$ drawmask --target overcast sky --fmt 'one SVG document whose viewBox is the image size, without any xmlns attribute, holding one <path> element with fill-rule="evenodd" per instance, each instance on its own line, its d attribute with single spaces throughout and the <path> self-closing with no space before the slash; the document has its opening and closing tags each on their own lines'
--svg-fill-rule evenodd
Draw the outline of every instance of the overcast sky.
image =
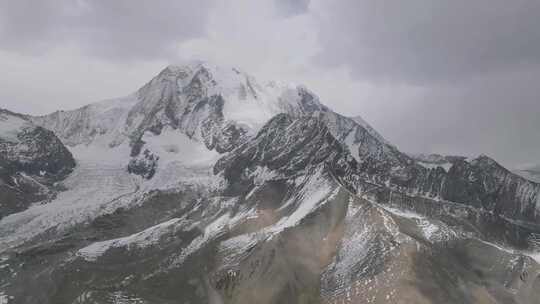
<svg viewBox="0 0 540 304">
<path fill-rule="evenodd" d="M 196 58 L 239 67 L 263 80 L 273 79 L 303 83 L 320 96 L 324 103 L 345 115 L 361 115 L 389 140 L 405 151 L 461 154 L 472 156 L 485 153 L 510 166 L 540 162 L 540 0 L 413 0 L 401 1 L 379 0 L 173 0 L 169 1 L 105 0 L 0 0 L 0 106 L 16 111 L 35 114 L 47 113 L 59 109 L 71 109 L 97 100 L 126 95 L 134 91 L 168 64 Z"/>
</svg>

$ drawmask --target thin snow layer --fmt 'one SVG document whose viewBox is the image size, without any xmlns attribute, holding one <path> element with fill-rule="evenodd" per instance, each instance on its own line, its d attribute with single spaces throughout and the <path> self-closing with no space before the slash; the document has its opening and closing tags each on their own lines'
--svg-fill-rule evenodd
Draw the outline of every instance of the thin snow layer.
<svg viewBox="0 0 540 304">
<path fill-rule="evenodd" d="M 527 256 L 534 260 L 534 261 L 540 265 L 540 251 L 527 251 L 519 250 L 503 246 L 490 242 L 482 240 L 479 240 L 483 243 L 498 249 L 499 250 L 504 251 L 511 254 L 522 255 Z"/>
<path fill-rule="evenodd" d="M 354 207 L 354 203 L 351 199 L 349 203 L 349 209 L 347 209 L 347 214 L 345 218 L 346 226 L 348 229 L 346 231 L 340 247 L 339 262 L 337 258 L 329 268 L 334 270 L 336 277 L 345 277 L 351 270 L 353 265 L 364 259 L 368 253 L 369 248 L 368 244 L 373 237 L 376 228 L 366 224 L 358 216 L 359 209 Z"/>
<path fill-rule="evenodd" d="M 255 244 L 263 240 L 270 238 L 288 228 L 296 226 L 306 217 L 336 197 L 339 192 L 340 188 L 330 183 L 322 174 L 322 169 L 312 176 L 300 176 L 294 181 L 300 189 L 296 196 L 292 198 L 279 208 L 280 211 L 292 207 L 292 211 L 277 222 L 256 232 L 240 235 L 225 241 L 220 244 L 220 251 L 226 251 L 230 254 L 231 264 L 235 256 L 244 252 Z M 247 218 L 257 218 L 257 213 L 251 212 Z M 262 169 L 260 171 L 267 172 Z"/>
<path fill-rule="evenodd" d="M 389 207 L 388 206 L 378 205 L 378 206 L 395 215 L 416 221 L 424 236 L 428 240 L 432 242 L 448 240 L 450 238 L 458 237 L 458 233 L 457 233 L 445 224 L 439 221 L 433 221 L 423 216 L 413 212 Z M 503 251 L 513 254 L 518 254 L 528 256 L 540 264 L 540 251 L 524 251 L 502 246 L 494 243 L 478 239 L 479 241 Z"/>
<path fill-rule="evenodd" d="M 265 166 L 261 167 L 262 166 L 258 166 L 251 174 L 250 177 L 254 178 L 253 179 L 254 184 L 257 186 L 261 185 L 265 182 L 273 179 L 279 176 L 279 174 Z"/>
<path fill-rule="evenodd" d="M 271 231 L 275 233 L 296 225 L 308 215 L 326 203 L 336 197 L 339 191 L 339 187 L 336 187 L 330 184 L 326 178 L 322 174 L 322 168 L 313 176 L 309 177 L 301 177 L 296 180 L 297 184 L 304 184 L 300 191 L 294 199 L 294 203 L 296 207 L 293 212 L 279 220 L 272 228 Z M 289 206 L 293 202 L 289 202 L 284 205 Z"/>
<path fill-rule="evenodd" d="M 348 209 L 345 219 L 345 228 L 344 235 L 340 243 L 339 249 L 331 264 L 329 264 L 322 276 L 322 282 L 331 284 L 327 286 L 323 285 L 323 298 L 330 298 L 342 296 L 346 299 L 350 301 L 351 290 L 354 283 L 363 274 L 368 273 L 373 265 L 358 262 L 374 258 L 383 259 L 385 255 L 392 254 L 396 246 L 381 246 L 376 236 L 381 235 L 383 229 L 390 233 L 400 243 L 403 236 L 399 234 L 399 228 L 392 217 L 380 209 L 375 209 L 368 205 L 358 201 L 351 197 L 349 201 Z M 371 278 L 363 282 L 367 285 L 371 282 Z M 377 220 L 382 219 L 382 224 Z M 373 257 L 374 253 L 378 257 Z"/>
<path fill-rule="evenodd" d="M 377 204 L 377 206 L 378 206 L 395 215 L 406 218 L 412 219 L 416 219 L 420 220 L 424 218 L 423 216 L 419 215 L 419 214 L 408 210 L 404 210 L 391 207 Z"/>
<path fill-rule="evenodd" d="M 241 210 L 233 215 L 231 206 L 236 204 L 236 198 L 224 203 L 221 208 L 230 209 L 220 215 L 216 216 L 207 223 L 202 230 L 203 233 L 191 241 L 191 243 L 185 248 L 182 251 L 176 258 L 173 265 L 180 265 L 191 255 L 197 251 L 210 241 L 218 237 L 230 229 L 252 216 L 254 212 L 252 209 L 246 210 Z M 222 212 L 218 212 L 219 215 Z"/>
<path fill-rule="evenodd" d="M 449 162 L 441 163 L 430 163 L 419 161 L 417 163 L 425 168 L 430 169 L 434 169 L 440 167 L 444 169 L 447 173 L 449 171 L 453 164 Z"/>
<path fill-rule="evenodd" d="M 88 261 L 95 261 L 111 248 L 124 248 L 128 249 L 135 248 L 145 248 L 158 243 L 162 236 L 174 230 L 174 226 L 181 220 L 178 217 L 151 227 L 141 232 L 125 237 L 94 243 L 77 251 L 77 255 Z"/>
<path fill-rule="evenodd" d="M 425 239 L 433 243 L 443 241 L 445 241 L 458 236 L 456 232 L 441 221 L 433 220 L 408 210 L 403 210 L 382 205 L 377 204 L 378 206 L 391 213 L 395 215 L 400 217 L 409 219 L 415 222 L 416 226 L 418 227 L 422 234 Z"/>
<path fill-rule="evenodd" d="M 262 185 L 266 182 L 270 180 L 274 179 L 280 176 L 278 173 L 272 170 L 265 166 L 261 167 L 262 166 L 258 166 L 255 170 L 249 173 L 249 176 L 254 179 L 253 180 L 254 186 L 252 190 L 246 195 L 246 199 L 249 199 L 259 188 Z"/>
<path fill-rule="evenodd" d="M 23 128 L 31 126 L 31 124 L 21 118 L 12 115 L 8 115 L 0 112 L 0 139 L 7 141 L 16 143 L 20 141 L 18 139 L 16 134 L 19 134 Z"/>
<path fill-rule="evenodd" d="M 268 236 L 267 234 L 256 232 L 252 232 L 254 233 L 249 233 L 240 235 L 221 242 L 218 248 L 218 253 L 220 254 L 222 261 L 222 268 L 235 267 L 239 265 L 242 259 L 248 251 L 261 242 L 265 240 Z"/>
<path fill-rule="evenodd" d="M 241 209 L 235 213 L 232 212 L 237 203 L 237 199 L 226 199 L 219 197 L 215 197 L 202 213 L 209 213 L 204 215 L 202 220 L 194 222 L 186 219 L 187 215 L 181 218 L 175 218 L 159 224 L 137 233 L 125 237 L 109 240 L 94 243 L 78 251 L 77 255 L 85 260 L 93 262 L 112 248 L 125 248 L 126 250 L 141 249 L 157 245 L 165 235 L 173 235 L 177 231 L 181 231 L 190 230 L 196 227 L 202 232 L 199 236 L 192 240 L 180 253 L 173 263 L 176 265 L 181 264 L 186 258 L 198 250 L 211 240 L 219 236 L 238 223 L 248 218 L 253 214 L 253 210 Z M 191 211 L 196 212 L 197 207 Z"/>
</svg>

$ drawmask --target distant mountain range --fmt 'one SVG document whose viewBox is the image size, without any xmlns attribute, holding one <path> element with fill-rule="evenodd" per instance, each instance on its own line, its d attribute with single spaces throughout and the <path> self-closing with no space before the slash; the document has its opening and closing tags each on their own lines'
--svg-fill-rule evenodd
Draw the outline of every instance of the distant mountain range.
<svg viewBox="0 0 540 304">
<path fill-rule="evenodd" d="M 522 166 L 517 169 L 514 170 L 515 173 L 523 177 L 535 182 L 540 183 L 540 165 L 528 165 L 526 166 Z"/>
<path fill-rule="evenodd" d="M 91 104 L 78 109 L 36 116 L 0 111 L 0 303 L 402 303 L 538 303 L 540 291 L 540 185 L 521 171 L 511 172 L 486 155 L 471 159 L 459 156 L 411 155 L 401 152 L 361 118 L 335 113 L 306 87 L 276 82 L 262 83 L 240 69 L 199 61 L 167 67 L 138 90 L 125 97 Z"/>
</svg>

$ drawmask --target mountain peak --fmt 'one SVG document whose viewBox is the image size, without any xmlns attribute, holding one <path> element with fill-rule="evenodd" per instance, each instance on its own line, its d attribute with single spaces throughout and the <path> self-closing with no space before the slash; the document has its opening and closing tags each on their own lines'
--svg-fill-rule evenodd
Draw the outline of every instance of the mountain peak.
<svg viewBox="0 0 540 304">
<path fill-rule="evenodd" d="M 239 68 L 231 66 L 218 64 L 204 60 L 192 60 L 181 63 L 171 64 L 165 67 L 158 75 L 159 76 L 167 75 L 181 78 L 193 76 L 199 73 L 203 73 L 214 80 L 217 83 L 229 82 L 230 85 L 235 81 L 237 82 L 247 78 L 254 80 L 254 77 L 246 73 Z"/>
<path fill-rule="evenodd" d="M 139 142 L 146 131 L 158 134 L 166 127 L 178 130 L 194 140 L 204 142 L 210 150 L 221 146 L 223 152 L 233 147 L 229 144 L 215 146 L 223 131 L 233 132 L 238 139 L 244 134 L 255 134 L 264 123 L 278 113 L 288 113 L 296 116 L 307 115 L 320 111 L 330 111 L 320 101 L 316 95 L 303 86 L 277 83 L 261 84 L 252 76 L 234 67 L 219 65 L 207 61 L 195 60 L 167 66 L 134 94 L 124 98 L 92 104 L 72 111 L 58 112 L 41 117 L 31 118 L 34 122 L 55 131 L 68 145 L 89 144 L 99 140 L 106 146 L 117 146 L 125 142 L 132 144 Z"/>
</svg>

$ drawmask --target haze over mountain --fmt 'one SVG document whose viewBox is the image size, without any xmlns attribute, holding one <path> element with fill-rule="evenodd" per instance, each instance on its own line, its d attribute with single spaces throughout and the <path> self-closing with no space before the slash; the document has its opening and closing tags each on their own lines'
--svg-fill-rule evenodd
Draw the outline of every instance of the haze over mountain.
<svg viewBox="0 0 540 304">
<path fill-rule="evenodd" d="M 4 195 L 0 196 L 0 302 L 9 303 L 366 303 L 536 303 L 540 295 L 539 235 L 540 185 L 508 170 L 486 155 L 476 157 L 407 155 L 360 118 L 337 113 L 307 87 L 278 82 L 261 82 L 239 68 L 199 61 L 166 67 L 137 91 L 124 97 L 90 104 L 77 109 L 35 116 L 0 110 L 0 186 Z"/>
</svg>

